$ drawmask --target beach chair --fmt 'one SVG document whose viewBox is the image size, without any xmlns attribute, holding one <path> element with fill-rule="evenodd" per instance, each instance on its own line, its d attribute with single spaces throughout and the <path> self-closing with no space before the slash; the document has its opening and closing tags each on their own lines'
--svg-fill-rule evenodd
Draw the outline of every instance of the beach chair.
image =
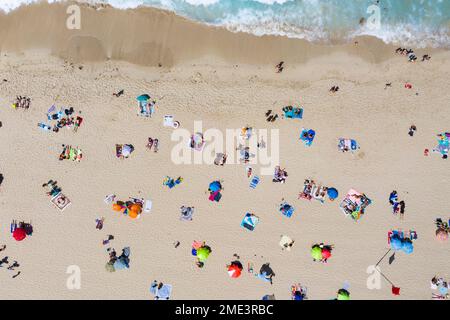
<svg viewBox="0 0 450 320">
<path fill-rule="evenodd" d="M 258 184 L 260 180 L 259 176 L 254 176 L 251 181 L 250 183 L 250 187 L 251 189 L 255 189 Z"/>
<path fill-rule="evenodd" d="M 242 227 L 251 231 L 253 231 L 258 223 L 259 223 L 259 218 L 253 214 L 249 213 L 246 213 L 241 223 L 241 225 Z"/>
</svg>

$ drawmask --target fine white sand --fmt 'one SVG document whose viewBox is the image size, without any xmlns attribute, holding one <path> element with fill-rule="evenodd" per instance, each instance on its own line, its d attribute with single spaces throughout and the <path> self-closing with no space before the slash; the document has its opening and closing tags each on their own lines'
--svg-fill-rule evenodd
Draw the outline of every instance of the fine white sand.
<svg viewBox="0 0 450 320">
<path fill-rule="evenodd" d="M 172 15 L 168 18 L 178 28 L 185 30 L 178 45 L 186 49 L 180 54 L 172 44 L 161 48 L 159 58 L 128 58 L 119 54 L 107 61 L 97 61 L 98 49 L 86 50 L 95 56 L 66 55 L 51 44 L 54 38 L 42 35 L 45 25 L 34 34 L 27 32 L 37 26 L 26 21 L 33 11 L 42 12 L 65 11 L 58 6 L 39 5 L 21 9 L 23 22 L 15 31 L 3 31 L 0 64 L 0 86 L 0 172 L 5 178 L 0 188 L 0 243 L 8 246 L 2 254 L 20 263 L 21 275 L 13 280 L 6 268 L 0 269 L 0 299 L 150 299 L 149 286 L 154 279 L 173 285 L 173 299 L 260 299 L 263 295 L 274 293 L 277 299 L 290 299 L 290 285 L 299 282 L 308 287 L 309 299 L 332 299 L 347 280 L 352 299 L 431 299 L 430 280 L 435 274 L 449 279 L 449 243 L 439 243 L 434 236 L 436 217 L 448 219 L 449 163 L 437 155 L 423 156 L 424 148 L 432 149 L 436 143 L 436 134 L 449 130 L 450 68 L 448 52 L 421 50 L 418 55 L 432 52 L 432 61 L 413 63 L 373 39 L 361 39 L 358 46 L 312 46 L 296 40 L 253 37 L 199 26 Z M 175 144 L 170 137 L 173 130 L 161 126 L 164 114 L 172 114 L 187 130 L 193 130 L 194 121 L 203 120 L 203 128 L 236 129 L 249 125 L 257 129 L 278 129 L 280 134 L 280 163 L 289 174 L 286 184 L 274 184 L 271 176 L 263 176 L 256 190 L 249 189 L 244 165 L 175 165 L 171 159 L 171 151 Z M 390 266 L 385 259 L 380 265 L 381 271 L 401 289 L 401 296 L 394 297 L 387 282 L 383 280 L 381 290 L 369 290 L 366 285 L 368 266 L 376 264 L 388 249 L 387 232 L 394 228 L 418 231 L 414 254 L 397 253 L 395 262 Z M 57 133 L 47 133 L 36 127 L 52 104 L 80 109 L 85 120 L 77 133 L 64 129 Z M 153 199 L 153 211 L 134 221 L 113 211 L 102 199 L 112 192 L 124 201 L 130 196 Z M 239 279 L 229 279 L 225 266 L 237 253 L 245 266 L 251 261 L 257 270 L 268 261 L 276 273 L 273 286 L 245 272 Z M 374 201 L 358 224 L 343 215 L 338 203 L 351 187 L 364 193 Z M 306 177 L 340 190 L 339 200 L 324 203 L 296 199 Z M 109 273 L 104 269 L 109 256 L 101 242 L 109 234 L 114 235 L 113 246 L 119 253 L 125 245 L 131 248 L 131 269 Z M 53 178 L 73 202 L 62 214 L 52 206 L 41 185 Z M 305 109 L 303 120 L 279 120 L 268 124 L 263 114 L 270 108 L 281 116 L 281 107 L 300 103 Z M 157 101 L 156 113 L 152 119 L 137 117 L 136 95 L 149 92 Z M 11 219 L 33 221 L 34 235 L 21 242 L 14 241 L 9 231 Z M 213 250 L 203 269 L 197 268 L 190 252 L 192 240 L 204 240 Z M 169 15 L 155 10 L 119 11 L 105 8 L 99 13 L 105 21 L 122 21 L 131 15 Z M 334 244 L 333 256 L 327 264 L 313 262 L 309 253 L 311 245 L 320 242 Z M 404 221 L 392 215 L 387 196 L 395 189 L 407 203 Z M 63 143 L 81 147 L 85 156 L 80 163 L 57 160 Z M 94 35 L 112 47 L 137 46 L 138 37 L 133 34 L 128 45 L 123 43 L 124 34 L 106 36 L 107 30 Z M 218 178 L 224 181 L 223 199 L 218 203 L 209 202 L 205 193 L 210 182 Z M 341 137 L 355 138 L 362 148 L 356 155 L 339 153 L 336 140 Z M 81 290 L 68 290 L 66 268 L 75 264 L 81 268 Z M 248 211 L 260 216 L 260 223 L 252 233 L 239 226 L 243 216 Z M 115 143 L 132 143 L 136 149 L 129 159 L 120 160 L 115 157 Z M 316 129 L 317 135 L 312 147 L 307 148 L 297 139 L 302 127 Z M 33 99 L 29 110 L 15 110 L 10 106 L 16 95 L 27 95 Z M 294 205 L 297 210 L 289 220 L 277 211 L 282 197 Z M 194 221 L 179 221 L 180 205 L 195 206 Z M 185 178 L 180 185 L 171 190 L 161 184 L 166 175 Z M 285 253 L 278 244 L 281 235 L 287 235 L 296 240 L 292 250 Z M 148 136 L 159 138 L 161 150 L 156 154 L 145 149 Z M 0 24 L 11 26 L 20 11 L 0 19 Z M 280 60 L 287 61 L 284 73 L 276 74 L 273 67 Z M 95 218 L 106 217 L 103 230 L 95 230 Z M 49 39 L 41 47 L 25 41 L 33 38 Z M 407 134 L 412 123 L 419 129 L 413 138 Z M 152 56 L 154 47 L 150 46 L 138 57 Z M 243 37 L 261 50 L 249 51 Z M 327 92 L 332 85 L 340 85 L 337 94 Z M 122 88 L 126 92 L 117 99 L 111 95 Z M 164 43 L 176 43 L 169 31 Z M 160 34 L 169 29 L 161 18 Z M 413 90 L 404 89 L 405 82 L 412 82 Z M 216 43 L 225 43 L 230 46 L 226 50 Z M 392 88 L 384 89 L 386 82 L 392 82 Z M 170 60 L 165 51 L 174 50 Z M 72 63 L 54 55 L 72 59 Z M 175 249 L 174 241 L 182 243 Z"/>
</svg>

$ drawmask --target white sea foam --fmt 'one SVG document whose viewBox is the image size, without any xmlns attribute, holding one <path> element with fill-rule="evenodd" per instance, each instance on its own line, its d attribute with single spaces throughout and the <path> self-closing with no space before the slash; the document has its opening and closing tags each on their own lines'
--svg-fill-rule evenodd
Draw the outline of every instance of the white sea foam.
<svg viewBox="0 0 450 320">
<path fill-rule="evenodd" d="M 384 4 L 391 9 L 387 11 L 390 16 L 382 24 L 379 30 L 371 30 L 351 23 L 359 20 L 366 10 L 361 5 L 365 0 L 358 2 L 342 0 L 338 2 L 331 0 L 324 1 L 316 0 L 248 0 L 244 1 L 238 0 L 78 0 L 79 2 L 106 3 L 120 9 L 135 8 L 142 5 L 147 5 L 174 11 L 176 13 L 199 22 L 224 27 L 233 32 L 248 32 L 259 36 L 266 35 L 277 35 L 305 39 L 311 41 L 326 41 L 331 37 L 335 37 L 337 32 L 345 40 L 350 40 L 353 36 L 364 35 L 369 35 L 377 37 L 388 43 L 400 43 L 404 45 L 420 47 L 430 46 L 450 48 L 449 18 L 450 14 L 450 6 L 439 0 L 422 0 L 420 6 L 414 4 L 409 8 L 410 14 L 403 14 L 403 8 L 398 7 L 398 2 L 385 0 Z M 0 9 L 8 12 L 24 4 L 29 4 L 43 0 L 0 0 Z M 65 0 L 46 0 L 51 3 Z M 441 21 L 437 26 L 434 21 Z"/>
</svg>

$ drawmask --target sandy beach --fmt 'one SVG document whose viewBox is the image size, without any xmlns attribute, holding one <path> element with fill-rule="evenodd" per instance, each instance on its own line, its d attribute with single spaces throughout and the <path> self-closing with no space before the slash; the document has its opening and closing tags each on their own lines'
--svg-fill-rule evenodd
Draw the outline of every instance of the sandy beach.
<svg viewBox="0 0 450 320">
<path fill-rule="evenodd" d="M 334 299 L 337 291 L 347 282 L 352 299 L 431 299 L 430 279 L 437 275 L 450 281 L 450 243 L 435 240 L 435 219 L 449 220 L 448 199 L 450 177 L 449 162 L 433 152 L 424 157 L 424 149 L 434 149 L 438 134 L 450 131 L 450 52 L 431 48 L 415 50 L 417 56 L 432 55 L 430 61 L 410 63 L 406 57 L 395 53 L 396 47 L 370 37 L 357 38 L 353 43 L 329 45 L 312 44 L 302 40 L 271 36 L 260 37 L 202 25 L 158 9 L 119 10 L 81 5 L 82 29 L 72 30 L 65 28 L 67 4 L 36 4 L 0 16 L 0 173 L 5 177 L 0 186 L 0 244 L 8 246 L 0 255 L 19 262 L 21 274 L 15 279 L 7 268 L 0 268 L 0 299 L 154 299 L 148 290 L 154 279 L 173 285 L 172 299 L 259 299 L 271 293 L 278 299 L 291 299 L 291 284 L 300 283 L 308 288 L 309 300 Z M 245 164 L 203 165 L 175 165 L 172 160 L 172 128 L 163 127 L 163 115 L 173 115 L 183 128 L 193 132 L 195 121 L 202 121 L 203 131 L 210 128 L 239 130 L 247 125 L 256 129 L 279 130 L 280 166 L 289 173 L 285 184 L 272 182 L 272 176 L 262 176 L 256 189 L 250 189 Z M 388 232 L 394 229 L 417 231 L 413 254 L 398 252 L 392 265 L 385 258 L 379 268 L 402 291 L 398 297 L 391 294 L 391 284 L 382 279 L 381 289 L 367 289 L 368 267 L 376 264 L 389 249 Z M 36 125 L 46 120 L 48 109 L 54 104 L 58 107 L 73 107 L 85 119 L 76 133 L 62 128 L 59 133 L 43 131 Z M 111 193 L 124 200 L 130 197 L 152 199 L 152 211 L 134 220 L 115 211 L 102 200 Z M 373 201 L 358 223 L 345 216 L 338 205 L 351 188 L 366 194 Z M 339 199 L 322 203 L 298 198 L 306 178 L 339 190 Z M 110 273 L 104 269 L 109 256 L 102 242 L 109 235 L 115 235 L 110 245 L 120 252 L 123 247 L 131 247 L 130 268 Z M 72 204 L 62 212 L 53 206 L 41 185 L 51 179 L 56 180 Z M 190 251 L 193 240 L 205 241 L 213 250 L 203 268 L 198 268 Z M 11 220 L 31 221 L 35 232 L 19 243 L 10 234 Z M 334 245 L 332 258 L 325 264 L 310 259 L 311 245 L 321 242 Z M 139 117 L 136 97 L 147 92 L 157 103 L 152 118 Z M 272 286 L 246 271 L 250 261 L 258 271 L 261 265 L 269 262 L 275 273 Z M 396 190 L 407 205 L 404 220 L 393 214 L 388 201 L 391 190 Z M 84 156 L 80 162 L 58 160 L 63 144 L 81 147 Z M 81 289 L 67 289 L 67 268 L 73 264 L 81 269 Z M 338 138 L 354 138 L 362 148 L 353 154 L 338 151 Z M 207 191 L 210 181 L 223 180 L 222 200 L 209 202 Z M 304 110 L 303 119 L 281 119 L 282 107 L 299 104 Z M 237 254 L 244 267 L 241 278 L 230 279 L 226 267 Z M 255 213 L 261 220 L 253 232 L 239 226 L 246 212 Z M 128 159 L 117 159 L 114 144 L 131 144 L 136 148 Z M 298 139 L 303 127 L 317 131 L 313 144 L 308 148 Z M 278 210 L 282 197 L 297 209 L 291 218 L 284 217 Z M 28 110 L 10 107 L 18 94 L 32 98 Z M 180 221 L 181 205 L 195 206 L 193 221 Z M 282 234 L 296 240 L 291 251 L 282 250 L 278 243 Z M 162 184 L 165 177 L 183 177 L 183 182 L 171 190 Z M 158 137 L 158 153 L 145 149 L 148 137 Z M 281 116 L 274 122 L 266 122 L 267 109 Z M 105 217 L 103 230 L 97 230 L 95 219 Z M 276 74 L 274 66 L 284 60 L 284 72 Z M 413 137 L 407 135 L 411 124 L 418 128 Z M 330 87 L 339 85 L 339 92 L 329 93 Z M 111 95 L 123 88 L 124 94 L 118 97 Z"/>
</svg>

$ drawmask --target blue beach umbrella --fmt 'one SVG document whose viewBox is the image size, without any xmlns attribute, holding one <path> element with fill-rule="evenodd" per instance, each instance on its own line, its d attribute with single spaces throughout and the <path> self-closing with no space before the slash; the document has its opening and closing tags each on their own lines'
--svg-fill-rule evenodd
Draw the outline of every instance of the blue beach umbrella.
<svg viewBox="0 0 450 320">
<path fill-rule="evenodd" d="M 413 251 L 413 245 L 411 241 L 404 241 L 403 243 L 402 250 L 407 254 L 411 254 Z"/>
<path fill-rule="evenodd" d="M 327 191 L 327 193 L 328 197 L 332 200 L 336 199 L 338 197 L 338 193 L 337 189 L 333 188 L 329 188 Z"/>
<path fill-rule="evenodd" d="M 219 181 L 215 181 L 211 183 L 210 182 L 209 189 L 212 192 L 220 191 L 221 189 L 221 185 Z"/>
<path fill-rule="evenodd" d="M 151 98 L 148 94 L 145 94 L 141 95 L 136 98 L 137 100 L 137 101 L 141 102 L 145 102 L 149 100 Z"/>
<path fill-rule="evenodd" d="M 403 243 L 401 239 L 397 236 L 393 236 L 390 241 L 391 248 L 394 250 L 401 250 L 403 247 Z"/>
</svg>

